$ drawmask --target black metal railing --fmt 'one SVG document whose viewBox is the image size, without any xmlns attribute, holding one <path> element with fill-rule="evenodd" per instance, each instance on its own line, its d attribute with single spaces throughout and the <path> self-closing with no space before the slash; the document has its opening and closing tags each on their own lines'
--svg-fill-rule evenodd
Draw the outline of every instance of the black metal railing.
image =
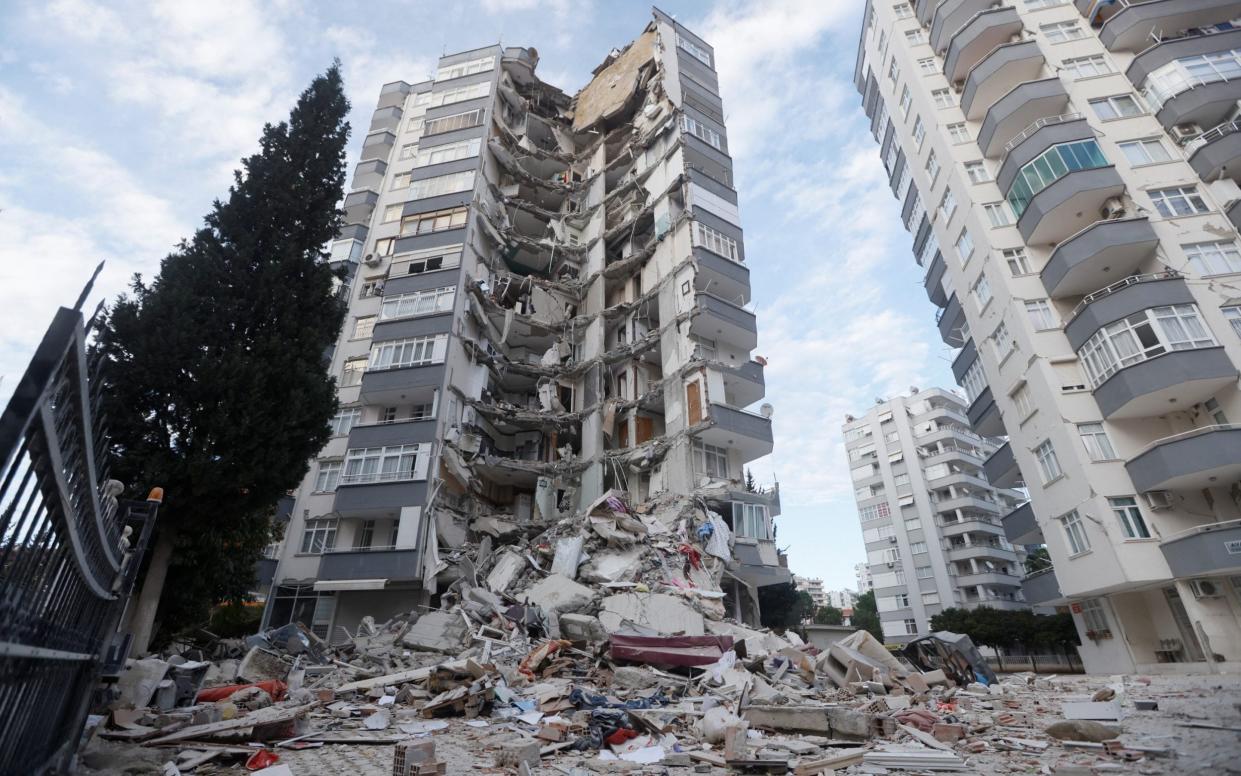
<svg viewBox="0 0 1241 776">
<path fill-rule="evenodd" d="M 120 484 L 108 479 L 105 461 L 106 439 L 99 420 L 100 364 L 87 353 L 92 323 L 85 321 L 80 308 L 91 287 L 89 283 L 73 309 L 60 307 L 0 418 L 0 773 L 37 774 L 65 770 L 74 752 L 95 690 L 106 665 L 124 665 L 124 650 L 118 648 L 116 631 L 155 518 L 159 497 L 145 502 L 119 501 Z"/>
</svg>

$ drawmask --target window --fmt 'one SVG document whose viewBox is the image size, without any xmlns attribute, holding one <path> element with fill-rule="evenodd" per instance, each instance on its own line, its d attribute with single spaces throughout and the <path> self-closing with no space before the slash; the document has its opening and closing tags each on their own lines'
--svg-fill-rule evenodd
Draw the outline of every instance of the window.
<svg viewBox="0 0 1241 776">
<path fill-rule="evenodd" d="M 390 256 L 393 254 L 396 240 L 393 238 L 382 238 L 375 241 L 374 250 L 376 255 L 382 257 Z"/>
<path fill-rule="evenodd" d="M 1157 137 L 1136 140 L 1120 142 L 1118 145 L 1132 166 L 1136 166 L 1169 161 L 1173 158 Z"/>
<path fill-rule="evenodd" d="M 1011 396 L 1017 411 L 1018 420 L 1023 420 L 1027 418 L 1034 412 L 1034 408 L 1028 385 L 1023 383 Z"/>
<path fill-rule="evenodd" d="M 1081 39 L 1087 36 L 1086 30 L 1076 21 L 1064 21 L 1040 25 L 1040 31 L 1050 43 L 1058 43 Z"/>
<path fill-rule="evenodd" d="M 315 481 L 314 492 L 332 492 L 336 490 L 343 465 L 340 461 L 324 461 L 319 463 Z"/>
<path fill-rule="evenodd" d="M 1186 57 L 1163 65 L 1152 70 L 1147 77 L 1143 94 L 1156 111 L 1161 108 L 1166 100 L 1189 89 L 1214 82 L 1235 80 L 1241 73 L 1241 48 Z"/>
<path fill-rule="evenodd" d="M 912 137 L 916 149 L 920 152 L 925 136 L 925 128 L 920 117 L 916 117 L 915 120 L 912 131 Z"/>
<path fill-rule="evenodd" d="M 895 486 L 900 490 L 902 486 L 908 486 L 910 482 L 910 475 L 907 473 L 895 474 L 893 480 Z M 894 456 L 896 463 L 903 459 L 903 454 L 899 452 L 892 454 L 889 459 L 891 462 Z"/>
<path fill-rule="evenodd" d="M 1095 140 L 1085 140 L 1054 145 L 1020 168 L 1006 198 L 1018 218 L 1023 214 L 1031 199 L 1045 188 L 1071 172 L 1108 166 L 1108 162 Z"/>
<path fill-rule="evenodd" d="M 1087 599 L 1080 602 L 1079 607 L 1086 633 L 1099 636 L 1110 635 L 1110 629 L 1105 611 L 1100 599 Z"/>
<path fill-rule="evenodd" d="M 912 99 L 910 91 L 907 85 L 902 88 L 902 92 L 899 101 L 899 106 L 902 117 L 907 117 L 912 103 Z"/>
<path fill-rule="evenodd" d="M 890 61 L 887 76 L 891 83 L 895 85 L 899 78 L 899 69 L 894 55 Z"/>
<path fill-rule="evenodd" d="M 873 464 L 865 464 L 867 465 L 851 468 L 851 476 L 854 482 L 869 478 L 876 474 L 875 465 Z"/>
<path fill-rule="evenodd" d="M 730 237 L 696 220 L 693 235 L 695 245 L 734 261 L 740 262 L 741 260 L 737 241 Z"/>
<path fill-rule="evenodd" d="M 974 184 L 989 182 L 993 180 L 984 163 L 981 160 L 964 163 L 964 168 L 968 178 Z"/>
<path fill-rule="evenodd" d="M 1035 449 L 1043 485 L 1045 485 L 1062 476 L 1063 472 L 1060 467 L 1057 456 L 1050 440 L 1046 440 Z"/>
<path fill-rule="evenodd" d="M 424 136 L 444 133 L 481 125 L 484 114 L 483 108 L 425 121 L 424 130 Z"/>
<path fill-rule="evenodd" d="M 972 238 L 969 233 L 967 228 L 963 228 L 955 244 L 958 255 L 962 264 L 967 263 L 972 256 L 974 250 L 974 246 Z"/>
<path fill-rule="evenodd" d="M 950 188 L 946 190 L 939 206 L 939 212 L 943 220 L 943 224 L 946 226 L 954 214 L 956 209 L 956 204 L 955 197 Z"/>
<path fill-rule="evenodd" d="M 1148 194 L 1159 213 L 1165 217 L 1172 217 L 1206 213 L 1209 209 L 1205 202 L 1198 193 L 1195 186 L 1183 186 L 1149 191 Z"/>
<path fill-rule="evenodd" d="M 915 567 L 915 575 L 917 579 L 929 579 L 934 577 L 933 567 L 929 566 Z"/>
<path fill-rule="evenodd" d="M 471 139 L 423 149 L 416 154 L 414 167 L 422 167 L 478 156 L 481 144 L 481 138 Z"/>
<path fill-rule="evenodd" d="M 1073 510 L 1060 517 L 1069 547 L 1070 557 L 1081 554 L 1090 550 L 1090 543 L 1083 524 L 1077 511 Z"/>
<path fill-rule="evenodd" d="M 1151 539 L 1151 534 L 1144 520 L 1135 498 L 1131 497 L 1120 497 L 1118 498 L 1108 498 L 1108 502 L 1113 512 L 1120 524 L 1125 537 L 1131 539 Z"/>
<path fill-rule="evenodd" d="M 921 594 L 922 602 L 925 605 L 935 605 L 940 603 L 939 595 L 937 591 L 932 591 L 930 592 L 925 592 Z"/>
<path fill-rule="evenodd" d="M 1145 112 L 1134 95 L 1124 94 L 1090 100 L 1089 103 L 1097 116 L 1103 120 L 1109 120 L 1141 115 Z"/>
<path fill-rule="evenodd" d="M 946 129 L 949 137 L 954 144 L 958 144 L 967 142 L 971 139 L 965 123 L 954 123 L 947 125 Z"/>
<path fill-rule="evenodd" d="M 393 191 L 406 189 L 409 187 L 411 180 L 411 173 L 400 173 L 393 176 L 392 180 L 391 189 Z"/>
<path fill-rule="evenodd" d="M 859 517 L 861 522 L 867 522 L 890 517 L 890 509 L 887 501 L 864 507 L 859 510 Z"/>
<path fill-rule="evenodd" d="M 419 199 L 470 190 L 474 187 L 475 173 L 474 169 L 460 172 L 414 181 L 410 184 L 410 199 Z"/>
<path fill-rule="evenodd" d="M 955 99 L 952 94 L 951 90 L 947 88 L 932 90 L 931 94 L 934 104 L 939 108 L 944 108 L 953 107 L 956 103 Z"/>
<path fill-rule="evenodd" d="M 357 386 L 361 383 L 362 375 L 367 370 L 368 358 L 366 357 L 347 359 L 344 364 L 342 374 L 341 387 Z"/>
<path fill-rule="evenodd" d="M 1036 10 L 1053 7 L 1067 3 L 1070 0 L 1023 0 L 1028 9 L 1032 10 Z"/>
<path fill-rule="evenodd" d="M 921 525 L 919 517 L 904 520 L 905 530 L 907 532 L 921 529 Z"/>
<path fill-rule="evenodd" d="M 737 502 L 732 502 L 733 531 L 738 536 L 759 539 L 771 539 L 767 509 L 766 505 Z"/>
<path fill-rule="evenodd" d="M 341 408 L 329 422 L 332 436 L 342 436 L 347 435 L 355 423 L 359 422 L 361 415 L 361 408 L 357 407 Z"/>
<path fill-rule="evenodd" d="M 352 339 L 363 339 L 372 337 L 374 326 L 377 318 L 373 316 L 356 317 L 352 335 Z"/>
<path fill-rule="evenodd" d="M 694 467 L 696 472 L 720 479 L 729 479 L 728 449 L 699 442 L 694 444 Z"/>
<path fill-rule="evenodd" d="M 933 149 L 929 154 L 925 166 L 929 181 L 929 185 L 933 186 L 941 169 Z"/>
<path fill-rule="evenodd" d="M 897 20 L 901 20 L 911 18 L 913 15 L 913 11 L 909 3 L 900 3 L 893 6 L 894 13 Z"/>
<path fill-rule="evenodd" d="M 1062 69 L 1066 71 L 1071 78 L 1078 79 L 1107 74 L 1114 72 L 1110 63 L 1102 54 L 1063 60 Z"/>
<path fill-rule="evenodd" d="M 425 443 L 367 448 L 358 448 L 347 450 L 341 484 L 400 481 L 418 479 L 425 479 L 430 445 Z"/>
<path fill-rule="evenodd" d="M 1034 329 L 1040 331 L 1058 328 L 1050 305 L 1047 299 L 1025 300 L 1025 308 Z"/>
<path fill-rule="evenodd" d="M 422 117 L 413 117 L 406 123 L 405 132 L 410 134 L 419 133 L 423 130 L 424 123 Z"/>
<path fill-rule="evenodd" d="M 987 386 L 986 380 L 980 360 L 975 360 L 962 378 L 961 386 L 965 389 L 968 398 L 971 403 L 978 397 Z"/>
<path fill-rule="evenodd" d="M 972 287 L 970 292 L 975 298 L 976 303 L 980 311 L 986 307 L 992 296 L 988 278 L 984 270 Z"/>
<path fill-rule="evenodd" d="M 299 552 L 306 554 L 320 554 L 331 551 L 334 547 L 338 522 L 334 519 L 318 519 L 306 520 Z"/>
<path fill-rule="evenodd" d="M 1201 319 L 1196 306 L 1191 304 L 1156 308 L 1140 311 L 1104 327 L 1087 340 L 1078 354 L 1095 389 L 1120 369 L 1154 358 L 1169 351 L 1209 347 L 1217 344 Z"/>
<path fill-rule="evenodd" d="M 430 102 L 432 95 L 430 91 L 426 91 L 415 94 L 413 105 L 416 107 L 425 106 Z"/>
<path fill-rule="evenodd" d="M 1241 306 L 1230 306 L 1221 308 L 1225 317 L 1229 322 L 1236 336 L 1241 337 Z"/>
<path fill-rule="evenodd" d="M 383 212 L 382 223 L 389 223 L 400 219 L 403 209 L 403 204 L 394 204 L 386 207 Z"/>
<path fill-rule="evenodd" d="M 439 344 L 443 335 L 427 336 L 377 343 L 372 346 L 369 362 L 368 371 L 377 371 L 429 364 L 437 361 L 437 350 L 443 350 Z M 442 351 L 439 355 L 439 360 L 442 360 Z"/>
<path fill-rule="evenodd" d="M 676 37 L 677 46 L 709 67 L 713 66 L 710 52 L 695 43 L 677 32 Z"/>
<path fill-rule="evenodd" d="M 490 93 L 490 80 L 459 86 L 433 93 L 430 105 L 439 106 L 460 102 L 485 96 Z"/>
<path fill-rule="evenodd" d="M 382 304 L 380 315 L 383 320 L 389 320 L 452 311 L 455 294 L 455 287 L 442 287 L 444 288 L 431 289 L 385 298 Z"/>
<path fill-rule="evenodd" d="M 723 143 L 721 135 L 715 130 L 702 122 L 695 119 L 686 114 L 682 114 L 681 119 L 681 126 L 684 131 L 702 140 L 717 149 L 723 149 Z"/>
<path fill-rule="evenodd" d="M 1006 202 L 1002 202 L 986 203 L 982 205 L 989 222 L 992 227 L 1001 227 L 1011 225 L 1013 221 L 1010 210 Z"/>
<path fill-rule="evenodd" d="M 1241 272 L 1241 253 L 1238 249 L 1237 243 L 1233 241 L 1221 241 L 1190 244 L 1181 246 L 1184 250 L 1194 271 L 1201 275 L 1209 275 L 1233 273 Z"/>
<path fill-rule="evenodd" d="M 863 533 L 864 542 L 868 543 L 885 540 L 895 535 L 894 528 L 890 523 L 870 529 L 866 529 Z"/>
<path fill-rule="evenodd" d="M 920 73 L 924 75 L 929 75 L 938 73 L 939 71 L 935 57 L 926 57 L 917 60 L 917 67 Z"/>
<path fill-rule="evenodd" d="M 1085 423 L 1076 425 L 1078 432 L 1090 460 L 1095 461 L 1111 460 L 1116 458 L 1115 452 L 1103 426 L 1102 423 Z"/>
<path fill-rule="evenodd" d="M 1216 425 L 1228 425 L 1228 421 L 1219 404 L 1215 398 L 1212 398 L 1203 403 L 1203 407 L 1210 416 Z"/>
<path fill-rule="evenodd" d="M 436 255 L 404 260 L 399 263 L 394 263 L 392 273 L 394 277 L 401 274 L 410 275 L 452 268 L 459 265 L 460 253 L 452 253 L 445 255 Z"/>
<path fill-rule="evenodd" d="M 468 207 L 463 207 L 413 214 L 402 218 L 400 236 L 409 236 L 437 232 L 449 229 L 455 229 L 465 226 L 468 216 Z"/>
<path fill-rule="evenodd" d="M 928 552 L 928 546 L 926 542 L 912 542 L 910 545 L 911 554 L 920 554 Z"/>
<path fill-rule="evenodd" d="M 437 72 L 436 77 L 437 81 L 447 80 L 491 70 L 494 66 L 495 56 L 490 56 L 441 67 Z"/>
<path fill-rule="evenodd" d="M 1018 276 L 1031 274 L 1031 270 L 1028 258 L 1024 248 L 1013 248 L 1011 249 L 1003 249 L 1001 253 L 1013 276 Z"/>
<path fill-rule="evenodd" d="M 916 635 L 918 632 L 917 624 L 915 619 L 905 619 L 903 622 L 906 635 Z"/>
</svg>

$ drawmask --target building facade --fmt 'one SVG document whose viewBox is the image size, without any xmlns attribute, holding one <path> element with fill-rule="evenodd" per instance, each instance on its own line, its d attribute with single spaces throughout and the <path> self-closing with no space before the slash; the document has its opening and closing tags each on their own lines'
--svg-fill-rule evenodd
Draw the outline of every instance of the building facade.
<svg viewBox="0 0 1241 776">
<path fill-rule="evenodd" d="M 270 626 L 299 620 L 335 640 L 369 614 L 380 620 L 428 603 L 461 572 L 459 562 L 482 543 L 495 546 L 520 542 L 616 488 L 636 504 L 667 493 L 701 498 L 722 515 L 736 538 L 725 586 L 730 615 L 756 622 L 759 586 L 790 580 L 775 547 L 772 520 L 779 504 L 776 492 L 745 492 L 742 467 L 772 450 L 771 414 L 746 411 L 764 396 L 763 366 L 750 356 L 757 343 L 748 272 L 712 47 L 658 10 L 635 41 L 605 57 L 588 85 L 572 98 L 536 76 L 537 51 L 496 45 L 442 57 L 434 81 L 384 85 L 344 205 L 347 226 L 331 248 L 332 259 L 348 269 L 348 320 L 330 359 L 341 399 L 331 438 L 293 497 L 265 611 Z"/>
<path fill-rule="evenodd" d="M 823 606 L 828 605 L 828 595 L 823 586 L 823 581 L 818 578 L 809 578 L 794 576 L 794 583 L 798 591 L 807 593 L 811 598 L 816 609 Z"/>
<path fill-rule="evenodd" d="M 868 565 L 864 563 L 855 564 L 854 568 L 858 594 L 861 595 L 873 590 L 873 582 Z"/>
<path fill-rule="evenodd" d="M 864 416 L 847 418 L 843 432 L 867 555 L 867 565 L 886 642 L 899 644 L 930 632 L 930 618 L 947 607 L 969 608 L 984 605 L 1002 609 L 1027 608 L 1020 591 L 1024 553 L 1007 541 L 1000 518 L 1025 500 L 1022 493 L 988 483 L 983 464 L 1001 444 L 971 431 L 965 403 L 952 392 L 930 389 L 876 403 Z"/>
<path fill-rule="evenodd" d="M 842 612 L 851 611 L 856 602 L 857 592 L 847 589 L 826 591 L 825 600 L 826 604 L 842 611 Z"/>
<path fill-rule="evenodd" d="M 1241 659 L 1241 436 L 1237 367 L 1241 362 L 1240 132 L 1241 2 L 1225 0 L 1075 0 L 918 0 L 912 3 L 867 2 L 855 78 L 907 229 L 945 344 L 954 350 L 953 372 L 969 396 L 968 419 L 977 434 L 1008 439 L 983 465 L 993 484 L 1026 483 L 1031 501 L 1003 518 L 1007 537 L 1016 544 L 1046 544 L 1055 568 L 1024 579 L 1026 601 L 1057 605 L 1073 613 L 1088 671 L 1199 671 Z"/>
</svg>

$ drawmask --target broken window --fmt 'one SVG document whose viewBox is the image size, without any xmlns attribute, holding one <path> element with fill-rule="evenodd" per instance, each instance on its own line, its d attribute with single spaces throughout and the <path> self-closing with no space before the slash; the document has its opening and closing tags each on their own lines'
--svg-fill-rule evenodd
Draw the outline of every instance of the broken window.
<svg viewBox="0 0 1241 776">
<path fill-rule="evenodd" d="M 300 552 L 304 554 L 321 554 L 325 552 L 329 552 L 334 549 L 337 527 L 337 519 L 318 519 L 306 520 L 300 548 Z"/>
<path fill-rule="evenodd" d="M 695 442 L 693 450 L 695 472 L 726 480 L 729 476 L 728 452 L 726 448 L 719 447 L 700 442 Z"/>
<path fill-rule="evenodd" d="M 357 386 L 361 383 L 363 373 L 367 370 L 368 358 L 364 357 L 354 358 L 346 360 L 343 367 L 342 374 L 341 387 Z"/>
<path fill-rule="evenodd" d="M 441 92 L 434 93 L 430 105 L 435 106 L 440 106 L 482 97 L 490 94 L 490 81 L 483 81 L 477 83 L 469 84 L 448 89 Z"/>
</svg>

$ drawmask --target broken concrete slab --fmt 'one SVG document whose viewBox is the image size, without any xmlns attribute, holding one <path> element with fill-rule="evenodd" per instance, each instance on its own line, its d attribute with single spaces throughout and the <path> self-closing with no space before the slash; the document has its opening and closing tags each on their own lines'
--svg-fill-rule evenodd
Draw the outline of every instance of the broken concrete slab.
<svg viewBox="0 0 1241 776">
<path fill-rule="evenodd" d="M 846 740 L 865 740 L 871 737 L 873 726 L 874 715 L 841 705 L 823 706 L 766 706 L 752 705 L 743 710 L 742 715 L 753 727 L 782 732 L 810 733 Z"/>
<path fill-rule="evenodd" d="M 561 637 L 573 641 L 599 642 L 607 639 L 607 633 L 599 619 L 593 616 L 574 613 L 565 613 L 558 616 Z"/>
<path fill-rule="evenodd" d="M 500 555 L 487 577 L 486 582 L 487 588 L 494 593 L 503 593 L 508 589 L 525 567 L 526 561 L 521 554 L 510 549 L 506 549 Z"/>
<path fill-rule="evenodd" d="M 246 683 L 255 683 L 267 680 L 286 680 L 291 664 L 286 662 L 277 654 L 259 647 L 253 647 L 238 666 L 237 677 Z"/>
<path fill-rule="evenodd" d="M 630 577 L 639 569 L 643 555 L 648 551 L 643 545 L 624 550 L 608 551 L 600 554 L 593 558 L 581 567 L 581 576 L 583 580 L 595 583 L 605 583 L 621 581 Z"/>
<path fill-rule="evenodd" d="M 645 628 L 652 629 L 663 635 L 683 634 L 693 636 L 704 635 L 704 619 L 702 615 L 678 598 L 667 594 L 624 593 L 605 597 L 598 618 L 609 633 L 624 632 L 626 622 Z"/>
<path fill-rule="evenodd" d="M 1046 727 L 1043 731 L 1049 736 L 1059 740 L 1082 741 L 1098 743 L 1116 738 L 1120 735 L 1121 731 L 1118 727 L 1106 725 L 1099 722 L 1087 720 L 1058 721 Z"/>
<path fill-rule="evenodd" d="M 418 620 L 402 637 L 401 643 L 410 648 L 436 652 L 455 654 L 464 647 L 468 630 L 460 612 L 432 611 L 421 616 Z"/>
<path fill-rule="evenodd" d="M 595 596 L 595 591 L 560 574 L 552 574 L 529 588 L 522 594 L 522 598 L 546 611 L 559 612 L 569 612 L 584 608 Z"/>
</svg>

